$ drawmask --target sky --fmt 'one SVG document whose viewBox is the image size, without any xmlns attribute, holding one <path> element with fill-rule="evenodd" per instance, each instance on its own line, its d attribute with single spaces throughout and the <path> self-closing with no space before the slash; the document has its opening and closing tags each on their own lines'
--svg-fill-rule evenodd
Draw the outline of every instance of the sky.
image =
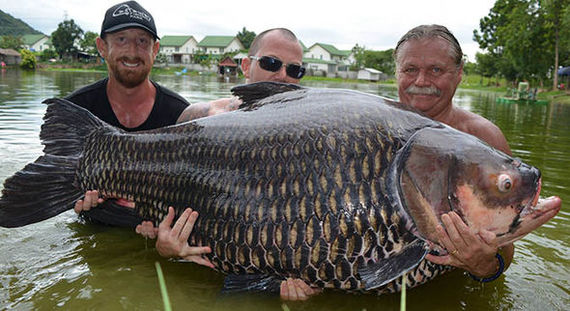
<svg viewBox="0 0 570 311">
<path fill-rule="evenodd" d="M 473 41 L 473 30 L 478 29 L 480 19 L 489 14 L 495 0 L 408 0 L 352 0 L 342 1 L 294 0 L 282 1 L 260 0 L 233 1 L 225 0 L 199 1 L 186 0 L 139 0 L 138 2 L 153 15 L 159 36 L 170 35 L 191 35 L 199 41 L 206 35 L 235 35 L 244 28 L 257 34 L 269 28 L 284 27 L 292 30 L 308 48 L 317 42 L 331 44 L 342 50 L 349 50 L 357 44 L 371 50 L 383 50 L 394 48 L 400 37 L 413 27 L 423 24 L 438 24 L 446 26 L 457 38 L 469 61 L 475 61 L 475 54 L 478 50 L 478 44 Z M 110 0 L 0 0 L 0 10 L 22 20 L 34 28 L 49 36 L 65 18 L 74 20 L 83 30 L 99 33 L 102 21 L 106 10 L 120 1 Z"/>
</svg>

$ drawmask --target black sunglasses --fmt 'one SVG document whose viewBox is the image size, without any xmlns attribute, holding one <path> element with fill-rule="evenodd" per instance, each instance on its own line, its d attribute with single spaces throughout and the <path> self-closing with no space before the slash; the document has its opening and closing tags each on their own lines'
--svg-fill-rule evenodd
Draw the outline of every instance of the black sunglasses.
<svg viewBox="0 0 570 311">
<path fill-rule="evenodd" d="M 281 69 L 284 65 L 282 61 L 276 58 L 268 56 L 256 57 L 258 56 L 249 56 L 249 58 L 253 59 L 258 61 L 261 68 L 268 71 L 275 72 Z M 305 72 L 305 68 L 300 65 L 296 64 L 286 64 L 286 74 L 290 77 L 294 79 L 300 79 L 304 76 Z"/>
</svg>

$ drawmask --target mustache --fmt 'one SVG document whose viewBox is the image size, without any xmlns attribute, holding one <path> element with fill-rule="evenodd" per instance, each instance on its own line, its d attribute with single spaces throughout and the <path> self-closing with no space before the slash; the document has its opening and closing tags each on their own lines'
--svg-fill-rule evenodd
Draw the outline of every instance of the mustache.
<svg viewBox="0 0 570 311">
<path fill-rule="evenodd" d="M 413 95 L 431 95 L 440 96 L 441 92 L 440 90 L 433 86 L 427 87 L 418 87 L 414 85 L 410 85 L 405 91 L 407 93 Z"/>
</svg>

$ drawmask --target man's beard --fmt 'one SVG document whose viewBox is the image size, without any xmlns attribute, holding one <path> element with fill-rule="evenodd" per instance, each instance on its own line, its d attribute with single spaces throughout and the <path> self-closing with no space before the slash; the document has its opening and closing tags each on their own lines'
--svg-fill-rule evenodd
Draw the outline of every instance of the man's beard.
<svg viewBox="0 0 570 311">
<path fill-rule="evenodd" d="M 148 75 L 151 70 L 147 70 L 144 66 L 144 62 L 139 59 L 135 59 L 136 62 L 139 62 L 143 70 L 131 70 L 123 68 L 119 68 L 118 64 L 124 61 L 129 63 L 129 59 L 121 58 L 113 62 L 109 63 L 114 77 L 120 84 L 127 88 L 133 88 L 139 85 L 144 82 Z M 142 69 L 137 67 L 136 69 Z"/>
</svg>

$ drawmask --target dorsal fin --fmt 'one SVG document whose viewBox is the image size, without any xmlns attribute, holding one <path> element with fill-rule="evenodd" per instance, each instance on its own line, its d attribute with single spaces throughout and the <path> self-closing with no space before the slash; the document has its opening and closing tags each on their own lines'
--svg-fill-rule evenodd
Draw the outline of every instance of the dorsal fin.
<svg viewBox="0 0 570 311">
<path fill-rule="evenodd" d="M 257 83 L 245 84 L 236 86 L 231 89 L 232 94 L 238 97 L 243 101 L 239 108 L 251 107 L 255 103 L 261 99 L 277 94 L 301 89 L 304 88 L 296 84 L 292 84 L 273 82 L 255 82 Z"/>
</svg>

